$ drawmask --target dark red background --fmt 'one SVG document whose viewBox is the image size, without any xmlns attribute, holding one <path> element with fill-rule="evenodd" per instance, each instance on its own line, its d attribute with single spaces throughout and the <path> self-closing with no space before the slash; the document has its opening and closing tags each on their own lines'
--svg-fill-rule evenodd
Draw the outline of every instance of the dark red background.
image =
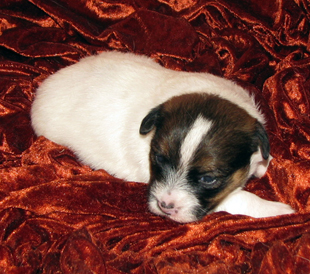
<svg viewBox="0 0 310 274">
<path fill-rule="evenodd" d="M 0 216 L 0 273 L 236 273 L 310 273 L 310 199 L 310 162 L 309 77 L 310 73 L 309 42 L 309 3 L 305 0 L 262 1 L 248 0 L 178 0 L 117 0 L 113 1 L 85 0 L 2 0 L 0 4 Z M 249 182 L 246 189 L 266 199 L 282 201 L 294 207 L 299 212 L 291 216 L 257 219 L 220 213 L 212 214 L 197 223 L 183 225 L 174 223 L 149 213 L 146 206 L 146 185 L 121 181 L 101 171 L 95 171 L 79 164 L 68 149 L 52 143 L 43 137 L 35 137 L 30 125 L 29 112 L 36 88 L 49 75 L 63 67 L 76 62 L 82 57 L 106 50 L 130 51 L 151 56 L 166 67 L 178 70 L 210 72 L 236 81 L 254 93 L 266 116 L 274 159 L 267 174 L 262 179 Z"/>
</svg>

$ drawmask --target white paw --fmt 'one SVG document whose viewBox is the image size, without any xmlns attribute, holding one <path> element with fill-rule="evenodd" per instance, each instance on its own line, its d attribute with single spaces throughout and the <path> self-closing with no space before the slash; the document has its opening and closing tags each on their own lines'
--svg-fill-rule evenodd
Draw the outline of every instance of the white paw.
<svg viewBox="0 0 310 274">
<path fill-rule="evenodd" d="M 291 214 L 295 212 L 289 205 L 279 202 L 274 202 L 263 200 L 264 202 L 264 210 L 266 211 L 261 213 L 262 217 L 276 216 L 279 215 Z"/>
<path fill-rule="evenodd" d="M 215 212 L 221 211 L 225 211 L 232 214 L 239 214 L 246 215 L 257 218 L 275 216 L 280 215 L 291 214 L 295 212 L 290 206 L 279 202 L 268 201 L 261 198 L 252 193 L 245 191 L 240 188 L 238 188 L 224 199 L 221 204 L 216 207 Z"/>
</svg>

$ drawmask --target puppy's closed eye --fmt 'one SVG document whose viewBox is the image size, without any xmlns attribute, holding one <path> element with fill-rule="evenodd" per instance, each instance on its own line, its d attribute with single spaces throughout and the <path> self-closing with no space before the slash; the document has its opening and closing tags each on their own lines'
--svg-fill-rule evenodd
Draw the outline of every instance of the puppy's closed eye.
<svg viewBox="0 0 310 274">
<path fill-rule="evenodd" d="M 156 162 L 157 164 L 162 165 L 168 161 L 165 156 L 164 156 L 160 154 L 156 154 L 155 156 Z"/>
</svg>

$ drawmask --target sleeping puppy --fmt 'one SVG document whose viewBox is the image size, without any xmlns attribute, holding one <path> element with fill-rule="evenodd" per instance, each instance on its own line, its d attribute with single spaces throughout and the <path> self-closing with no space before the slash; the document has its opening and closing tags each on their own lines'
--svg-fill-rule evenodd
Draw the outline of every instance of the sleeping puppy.
<svg viewBox="0 0 310 274">
<path fill-rule="evenodd" d="M 130 181 L 149 183 L 148 204 L 152 212 L 182 223 L 199 220 L 208 213 L 218 211 L 225 211 L 235 214 L 243 214 L 255 217 L 262 217 L 293 213 L 292 207 L 282 203 L 267 201 L 241 189 L 251 176 L 260 177 L 264 175 L 271 159 L 268 137 L 264 127 L 264 118 L 247 92 L 232 82 L 206 73 L 193 73 L 167 70 L 149 58 L 128 53 L 112 52 L 105 52 L 95 56 L 87 57 L 75 64 L 59 71 L 45 80 L 36 92 L 36 97 L 31 110 L 32 124 L 37 135 L 42 135 L 57 143 L 71 148 L 81 161 L 95 169 L 104 169 L 115 176 Z"/>
</svg>

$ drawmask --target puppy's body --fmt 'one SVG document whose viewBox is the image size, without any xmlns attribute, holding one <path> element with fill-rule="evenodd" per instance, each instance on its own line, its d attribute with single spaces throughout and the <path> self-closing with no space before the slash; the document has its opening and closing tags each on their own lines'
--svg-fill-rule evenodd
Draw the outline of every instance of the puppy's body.
<svg viewBox="0 0 310 274">
<path fill-rule="evenodd" d="M 216 208 L 233 190 L 243 186 L 248 178 L 252 175 L 260 177 L 265 173 L 270 159 L 268 146 L 264 148 L 260 141 L 255 141 L 259 137 L 257 125 L 264 124 L 264 118 L 247 92 L 232 82 L 206 73 L 192 73 L 168 70 L 146 57 L 115 52 L 106 52 L 99 55 L 85 58 L 76 64 L 61 70 L 44 81 L 38 90 L 31 112 L 33 126 L 37 135 L 43 135 L 55 142 L 70 147 L 82 161 L 95 169 L 101 168 L 118 177 L 131 181 L 150 182 L 150 209 L 156 214 L 169 216 L 171 219 L 182 222 L 194 221 Z M 196 186 L 189 186 L 188 173 L 202 168 L 205 158 L 210 164 L 214 158 L 206 149 L 204 153 L 197 154 L 212 138 L 214 154 L 229 143 L 229 139 L 238 139 L 239 130 L 246 133 L 244 138 L 250 142 L 242 155 L 245 157 L 241 166 L 228 168 L 218 176 L 227 176 L 219 191 L 206 199 L 197 197 L 201 194 L 195 193 Z M 233 136 L 210 138 L 217 120 L 225 120 L 228 127 L 233 124 Z M 199 107 L 205 109 L 215 104 L 224 106 L 222 112 L 214 116 L 212 112 L 201 111 L 195 107 L 195 101 L 204 101 Z M 219 169 L 218 165 L 225 165 L 225 155 L 221 155 L 221 159 L 205 167 L 210 170 L 201 170 L 201 174 Z M 152 147 L 160 146 L 167 140 L 166 155 L 161 154 L 165 152 L 152 152 Z M 185 108 L 187 113 L 173 106 L 194 102 L 191 107 Z M 170 162 L 165 168 L 158 162 L 159 157 Z M 285 210 L 279 210 L 278 214 L 290 213 L 287 205 Z M 226 165 L 239 165 L 236 159 Z M 159 145 L 155 142 L 165 136 Z M 161 174 L 161 179 L 155 177 L 161 172 L 166 174 Z M 240 119 L 247 120 L 245 127 Z M 165 114 L 174 118 L 164 119 Z M 220 118 L 221 113 L 226 113 L 224 117 Z M 174 158 L 167 155 L 176 154 Z M 235 112 L 239 115 L 229 115 Z M 221 143 L 216 139 L 223 139 Z M 160 172 L 158 165 L 162 166 Z M 224 130 L 221 135 L 226 135 Z"/>
</svg>

